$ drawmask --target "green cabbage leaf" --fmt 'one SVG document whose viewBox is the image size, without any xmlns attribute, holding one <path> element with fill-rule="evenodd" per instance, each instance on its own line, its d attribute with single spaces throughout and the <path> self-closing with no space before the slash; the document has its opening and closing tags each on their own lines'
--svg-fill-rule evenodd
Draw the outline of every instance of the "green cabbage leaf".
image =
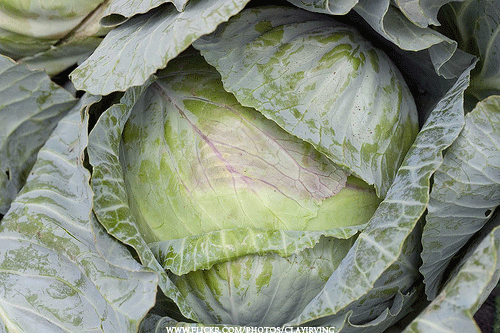
<svg viewBox="0 0 500 333">
<path fill-rule="evenodd" d="M 455 3 L 445 7 L 443 11 L 443 26 L 438 28 L 443 32 L 453 37 L 457 41 L 460 48 L 470 53 L 478 56 L 479 60 L 478 64 L 472 74 L 471 84 L 468 90 L 468 94 L 474 97 L 475 102 L 481 101 L 491 95 L 496 95 L 500 94 L 500 81 L 499 77 L 500 67 L 499 63 L 500 55 L 500 10 L 498 1 L 494 0 L 488 0 L 479 2 L 469 1 L 459 3 Z"/>
<path fill-rule="evenodd" d="M 286 7 L 263 7 L 244 11 L 222 26 L 215 32 L 196 41 L 194 45 L 221 74 L 225 89 L 232 92 L 242 105 L 252 107 L 260 111 L 290 133 L 310 143 L 318 150 L 334 162 L 346 168 L 376 188 L 379 195 L 384 197 L 404 156 L 418 131 L 417 111 L 410 92 L 398 70 L 387 56 L 364 39 L 356 30 L 332 20 L 328 17 Z"/>
<path fill-rule="evenodd" d="M 249 0 L 228 1 L 200 0 L 190 0 L 182 12 L 178 11 L 175 6 L 168 4 L 157 8 L 142 15 L 137 15 L 109 32 L 95 52 L 70 75 L 77 88 L 96 95 L 106 95 L 115 91 L 124 91 L 129 87 L 142 85 L 154 73 L 159 69 L 164 68 L 168 62 L 187 48 L 195 40 L 201 36 L 211 32 L 220 24 L 243 9 Z"/>
<path fill-rule="evenodd" d="M 45 2 L 35 1 L 17 1 L 1 0 L 0 5 L 0 53 L 10 57 L 19 62 L 28 64 L 30 68 L 44 70 L 50 75 L 53 76 L 82 61 L 90 55 L 98 45 L 107 30 L 100 26 L 99 22 L 106 7 L 107 1 L 99 0 L 86 1 L 82 4 L 62 0 Z"/>
<path fill-rule="evenodd" d="M 59 121 L 78 101 L 67 91 L 53 83 L 47 75 L 40 71 L 32 71 L 24 65 L 17 64 L 7 57 L 0 56 L 0 121 L 2 125 L 0 129 L 0 214 L 5 214 L 10 206 L 10 204 L 24 184 L 29 173 L 36 159 L 36 154 L 47 139 Z"/>
<path fill-rule="evenodd" d="M 450 332 L 482 332 L 475 320 L 474 315 L 498 283 L 500 267 L 499 220 L 498 215 L 479 233 L 482 237 L 476 238 L 473 243 L 469 245 L 467 251 L 458 264 L 442 289 L 433 301 L 404 329 L 403 333 L 422 333 L 431 331 Z"/>
<path fill-rule="evenodd" d="M 423 1 L 419 0 L 391 1 L 387 0 L 375 1 L 344 0 L 328 1 L 316 1 L 308 0 L 304 1 L 288 0 L 295 5 L 310 11 L 336 15 L 348 13 L 352 9 L 359 15 L 379 34 L 403 50 L 414 51 L 425 51 L 425 57 L 431 61 L 434 68 L 438 74 L 450 79 L 458 77 L 467 66 L 470 58 L 457 47 L 457 42 L 431 28 L 431 25 L 439 25 L 437 14 L 440 8 L 452 0 L 437 1 Z"/>
<path fill-rule="evenodd" d="M 174 5 L 178 12 L 182 12 L 187 4 L 188 0 L 173 0 L 175 1 L 167 0 L 116 0 L 110 2 L 106 9 L 106 12 L 101 21 L 101 24 L 108 27 L 112 27 L 120 25 L 135 15 L 143 14 L 160 6 L 170 3 Z"/>
<path fill-rule="evenodd" d="M 465 126 L 459 137 L 446 152 L 445 160 L 434 176 L 434 184 L 431 194 L 423 237 L 423 263 L 421 271 L 425 278 L 427 293 L 429 298 L 433 299 L 439 289 L 442 275 L 455 254 L 463 247 L 474 234 L 481 230 L 493 214 L 500 201 L 500 154 L 498 147 L 500 140 L 500 97 L 492 96 L 477 104 L 476 108 L 466 115 L 466 121 Z"/>
<path fill-rule="evenodd" d="M 87 144 L 87 125 L 86 116 L 82 119 L 82 110 L 97 100 L 90 96 L 82 99 L 61 121 L 38 153 L 38 157 L 23 188 L 15 199 L 0 226 L 0 267 L 2 278 L 0 293 L 0 320 L 4 331 L 32 332 L 39 331 L 62 332 L 83 330 L 88 331 L 135 331 L 148 310 L 153 306 L 157 285 L 157 276 L 140 265 L 130 256 L 130 252 L 122 245 L 105 233 L 92 214 L 92 190 L 89 183 L 90 173 L 84 166 L 84 150 Z M 105 249 L 113 252 L 113 265 L 108 261 L 109 251 L 103 255 L 98 251 Z"/>
</svg>

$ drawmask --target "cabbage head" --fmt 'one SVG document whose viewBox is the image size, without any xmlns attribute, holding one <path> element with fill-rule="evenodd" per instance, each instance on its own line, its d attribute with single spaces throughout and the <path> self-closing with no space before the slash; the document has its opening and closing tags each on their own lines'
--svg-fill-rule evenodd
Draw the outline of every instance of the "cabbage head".
<svg viewBox="0 0 500 333">
<path fill-rule="evenodd" d="M 151 261 L 150 252 L 164 274 L 166 294 L 174 300 L 185 316 L 200 323 L 263 326 L 283 325 L 297 317 L 319 294 L 379 205 L 387 188 L 418 130 L 415 104 L 401 74 L 385 54 L 371 45 L 354 29 L 321 16 L 305 14 L 300 10 L 271 7 L 272 11 L 260 9 L 245 11 L 233 19 L 255 23 L 254 34 L 242 61 L 253 61 L 255 68 L 239 83 L 250 82 L 254 85 L 243 102 L 241 92 L 233 94 L 226 90 L 220 72 L 206 62 L 195 49 L 190 49 L 175 59 L 143 88 L 137 87 L 126 92 L 121 101 L 103 114 L 90 136 L 89 149 L 98 218 L 109 227 L 118 220 L 132 220 L 140 235 L 140 243 L 129 239 L 129 244 L 142 249 L 138 251 L 144 262 Z M 195 45 L 206 58 L 224 61 L 224 57 L 210 55 L 205 46 L 211 43 L 218 52 L 225 51 L 208 37 Z M 120 193 L 112 194 L 114 185 L 108 175 L 116 172 Z M 126 204 L 121 210 L 112 203 L 117 197 Z M 103 144 L 103 140 L 117 153 L 114 158 Z M 259 68 L 276 68 L 279 73 L 268 71 L 259 72 Z M 240 57 L 239 51 L 228 50 L 228 54 Z M 284 119 L 294 120 L 295 126 L 283 123 Z M 230 20 L 226 32 L 232 28 Z"/>
<path fill-rule="evenodd" d="M 499 42 L 500 0 L 440 1 L 437 6 L 425 1 L 290 0 L 283 6 L 258 7 L 256 0 L 92 0 L 84 2 L 0 0 L 0 167 L 0 267 L 2 271 L 0 332 L 172 332 L 172 326 L 224 332 L 343 332 L 479 332 L 480 306 L 497 293 L 500 274 L 500 127 Z"/>
</svg>

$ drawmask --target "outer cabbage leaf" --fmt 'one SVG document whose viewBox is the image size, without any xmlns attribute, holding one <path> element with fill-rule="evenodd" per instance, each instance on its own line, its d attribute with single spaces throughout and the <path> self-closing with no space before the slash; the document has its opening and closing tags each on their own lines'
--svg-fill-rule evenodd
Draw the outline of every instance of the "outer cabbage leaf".
<svg viewBox="0 0 500 333">
<path fill-rule="evenodd" d="M 464 258 L 452 277 L 446 284 L 444 288 L 437 296 L 408 326 L 403 332 L 407 333 L 434 332 L 481 332 L 473 317 L 475 313 L 481 306 L 498 282 L 500 274 L 500 227 L 496 227 L 474 248 Z M 498 225 L 499 219 L 497 215 L 495 224 Z"/>
<path fill-rule="evenodd" d="M 326 16 L 314 14 L 296 8 L 276 7 L 263 7 L 244 11 L 212 34 L 201 38 L 193 44 L 202 54 L 221 74 L 225 89 L 234 94 L 242 105 L 254 107 L 290 133 L 308 142 L 334 162 L 345 167 L 367 183 L 374 184 L 380 197 L 385 195 L 403 158 L 418 130 L 417 111 L 410 92 L 398 70 L 386 55 L 374 47 L 352 28 L 336 22 Z"/>
<path fill-rule="evenodd" d="M 25 63 L 32 69 L 37 69 L 44 70 L 51 76 L 57 74 L 74 65 L 81 62 L 91 54 L 101 41 L 101 36 L 105 34 L 108 30 L 101 27 L 99 22 L 104 12 L 105 6 L 99 6 L 84 18 L 61 38 L 42 38 L 25 35 L 7 30 L 0 29 L 0 53 L 9 56 L 21 63 Z"/>
<path fill-rule="evenodd" d="M 307 9 L 308 11 L 336 15 L 344 15 L 348 13 L 360 0 L 330 0 L 332 1 L 324 0 L 305 0 L 307 1 L 299 0 L 287 0 L 291 3 L 301 8 Z"/>
<path fill-rule="evenodd" d="M 394 0 L 394 5 L 398 7 L 405 16 L 414 24 L 420 27 L 425 28 L 431 25 L 439 26 L 440 24 L 437 18 L 438 13 L 441 7 L 446 4 L 456 0 Z M 457 0 L 460 1 L 466 1 L 464 0 Z"/>
<path fill-rule="evenodd" d="M 267 251 L 265 247 L 261 248 L 259 254 L 247 255 L 228 261 L 218 263 L 206 270 L 197 270 L 181 276 L 171 275 L 172 280 L 184 296 L 183 300 L 198 314 L 199 322 L 205 324 L 223 324 L 249 326 L 281 326 L 296 316 L 323 287 L 326 281 L 353 243 L 353 238 L 346 241 L 333 238 L 321 238 L 315 246 L 285 257 Z M 207 257 L 213 254 L 207 252 Z"/>
<path fill-rule="evenodd" d="M 454 0 L 441 0 L 437 1 L 433 0 L 395 0 L 391 2 L 375 0 L 385 7 L 388 3 L 400 9 L 409 21 L 418 26 L 424 28 L 430 25 L 439 25 L 437 18 L 437 14 L 439 10 L 443 5 Z M 359 3 L 363 4 L 363 0 L 339 0 L 323 1 L 311 0 L 305 1 L 289 0 L 289 2 L 302 8 L 315 12 L 326 13 L 334 15 L 345 15 Z"/>
<path fill-rule="evenodd" d="M 35 161 L 37 152 L 45 142 L 58 122 L 77 102 L 69 92 L 51 82 L 49 77 L 41 71 L 31 71 L 24 65 L 19 65 L 6 57 L 0 56 L 0 124 L 0 184 L 0 214 L 4 215 L 26 180 L 28 174 Z"/>
<path fill-rule="evenodd" d="M 228 229 L 202 234 L 195 236 L 176 239 L 167 241 L 150 243 L 150 247 L 164 267 L 177 275 L 182 275 L 194 271 L 208 269 L 217 263 L 229 261 L 248 255 L 274 253 L 284 258 L 314 247 L 322 237 L 336 238 L 338 242 L 338 252 L 340 253 L 351 246 L 352 238 L 364 225 L 355 226 L 334 228 L 322 231 L 311 232 L 283 230 L 268 230 L 256 228 L 242 228 Z"/>
<path fill-rule="evenodd" d="M 5 56 L 13 58 L 17 58 L 26 56 L 30 56 L 34 54 L 48 50 L 51 46 L 57 43 L 58 39 L 43 39 L 39 40 L 34 38 L 16 33 L 6 30 L 0 28 L 0 53 Z"/>
<path fill-rule="evenodd" d="M 447 78 L 457 78 L 464 69 L 462 66 L 456 66 L 456 64 L 462 65 L 462 61 L 456 59 L 463 56 L 460 52 L 457 52 L 457 43 L 434 30 L 428 27 L 423 28 L 415 25 L 412 22 L 408 21 L 401 11 L 389 4 L 390 0 L 378 1 L 366 1 L 360 2 L 355 9 L 378 33 L 404 50 L 414 51 L 427 50 L 437 73 Z M 464 54 L 465 62 L 468 62 L 468 57 Z M 456 58 L 452 60 L 453 55 Z"/>
<path fill-rule="evenodd" d="M 228 20 L 231 16 L 239 12 L 246 5 L 249 0 L 225 0 L 221 1 L 209 0 L 191 0 L 182 12 L 178 12 L 176 8 L 172 5 L 161 6 L 145 14 L 134 17 L 108 33 L 101 44 L 92 55 L 70 75 L 77 88 L 98 95 L 106 95 L 114 91 L 123 91 L 130 87 L 142 85 L 157 70 L 165 67 L 168 62 L 188 47 L 191 43 L 202 35 L 212 32 L 221 23 Z"/>
<path fill-rule="evenodd" d="M 175 5 L 177 11 L 182 12 L 187 4 L 188 0 L 112 0 L 107 7 L 106 13 L 101 22 L 104 26 L 112 27 L 110 26 L 116 26 L 121 24 L 133 16 L 139 14 L 143 14 L 158 7 L 163 4 L 171 3 Z"/>
<path fill-rule="evenodd" d="M 123 178 L 123 171 L 120 161 L 120 144 L 122 132 L 133 106 L 152 81 L 148 81 L 143 86 L 130 88 L 124 95 L 118 104 L 114 105 L 103 113 L 89 135 L 88 151 L 89 161 L 92 166 L 92 176 L 91 183 L 94 194 L 94 211 L 98 220 L 104 227 L 108 233 L 123 243 L 133 247 L 137 253 L 143 265 L 151 269 L 157 273 L 159 278 L 159 286 L 166 296 L 175 301 L 181 297 L 176 287 L 171 282 L 163 268 L 158 262 L 143 237 L 130 210 L 127 195 L 127 191 Z M 182 313 L 196 321 L 196 316 L 190 308 L 181 308 Z"/>
<path fill-rule="evenodd" d="M 430 177 L 442 163 L 442 153 L 458 136 L 464 124 L 463 107 L 463 94 L 468 85 L 471 66 L 458 80 L 433 111 L 415 140 L 396 176 L 395 180 L 385 199 L 379 206 L 366 228 L 360 235 L 346 257 L 332 275 L 322 291 L 292 324 L 302 324 L 310 322 L 317 322 L 320 317 L 322 323 L 328 323 L 329 318 L 335 319 L 336 315 L 349 306 L 369 294 L 374 287 L 381 288 L 378 295 L 385 295 L 381 300 L 388 298 L 395 293 L 391 284 L 376 286 L 376 280 L 382 279 L 388 282 L 406 273 L 400 274 L 401 270 L 413 264 L 406 261 L 400 261 L 402 253 L 415 251 L 418 253 L 419 246 L 417 241 L 411 241 L 410 235 L 415 231 L 417 223 L 425 211 L 429 199 Z M 397 283 L 399 289 L 405 285 Z"/>
<path fill-rule="evenodd" d="M 479 101 L 493 94 L 500 94 L 500 81 L 499 77 L 500 71 L 500 1 L 496 0 L 474 1 L 469 0 L 462 3 L 455 3 L 444 7 L 443 14 L 443 23 L 442 32 L 457 40 L 461 49 L 479 57 L 478 67 L 473 71 L 470 88 L 467 91 Z"/>
<path fill-rule="evenodd" d="M 360 324 L 354 324 L 349 321 L 350 311 L 340 317 L 334 322 L 330 322 L 328 327 L 336 332 L 349 333 L 358 333 L 362 332 L 371 333 L 386 332 L 385 329 L 395 323 L 405 315 L 407 314 L 410 309 L 408 305 L 413 303 L 418 296 L 419 298 L 419 293 L 414 291 L 404 295 L 398 292 L 394 297 L 394 301 L 385 303 L 382 312 L 378 306 L 375 311 L 381 314 L 371 321 Z M 198 323 L 194 323 L 179 321 L 167 316 L 163 317 L 154 313 L 150 313 L 141 324 L 140 329 L 140 333 L 166 333 L 171 327 L 182 328 L 203 329 L 205 325 Z M 210 327 L 218 326 L 220 330 L 226 329 L 241 329 L 241 327 L 235 327 L 231 328 L 231 325 L 210 325 Z M 296 327 L 293 331 L 301 329 Z"/>
<path fill-rule="evenodd" d="M 458 252 L 477 231 L 481 229 L 490 218 L 500 201 L 500 96 L 492 96 L 479 103 L 473 111 L 467 114 L 464 128 L 459 137 L 447 151 L 443 164 L 434 175 L 434 183 L 431 194 L 422 241 L 424 248 L 422 254 L 423 264 L 420 270 L 425 277 L 426 291 L 429 299 L 433 299 L 438 292 L 443 274 L 454 255 Z"/>
<path fill-rule="evenodd" d="M 457 52 L 457 43 L 427 26 L 437 23 L 435 19 L 437 10 L 450 0 L 432 1 L 421 1 L 413 0 L 401 1 L 379 0 L 368 0 L 354 1 L 350 0 L 340 1 L 320 1 L 308 0 L 304 1 L 288 0 L 293 4 L 305 9 L 318 12 L 332 14 L 346 14 L 349 6 L 366 20 L 370 26 L 382 36 L 403 50 L 414 51 L 428 50 L 427 58 L 430 58 L 436 71 L 441 75 L 447 78 L 457 78 L 468 65 L 469 60 L 467 55 Z M 342 8 L 341 12 L 337 12 L 337 8 Z"/>
<path fill-rule="evenodd" d="M 102 40 L 102 38 L 90 36 L 89 38 L 66 41 L 63 45 L 53 46 L 39 53 L 18 59 L 18 62 L 25 64 L 32 70 L 44 70 L 49 75 L 53 76 L 76 64 L 83 62 L 92 53 Z"/>
<path fill-rule="evenodd" d="M 418 267 L 420 248 L 421 229 L 418 224 L 401 246 L 401 252 L 391 267 L 374 282 L 372 287 L 363 295 L 341 309 L 335 314 L 329 313 L 330 309 L 326 308 L 325 316 L 319 313 L 315 317 L 299 323 L 300 316 L 286 325 L 292 325 L 315 326 L 319 325 L 333 327 L 339 332 L 384 332 L 411 311 L 411 305 L 421 297 L 420 289 L 414 287 L 419 282 Z M 331 290 L 328 281 L 321 293 L 309 303 L 309 308 L 323 306 L 327 307 L 333 304 L 337 293 L 343 293 L 345 289 Z M 353 265 L 348 254 L 332 277 L 336 275 L 338 271 L 347 260 Z M 356 288 L 349 281 L 345 281 L 345 288 Z M 329 300 L 322 297 L 325 293 L 329 293 L 333 299 Z"/>
<path fill-rule="evenodd" d="M 105 13 L 106 7 L 104 3 L 87 16 L 84 21 L 67 35 L 63 39 L 59 40 L 48 48 L 40 52 L 31 51 L 28 55 L 19 55 L 16 57 L 18 62 L 27 64 L 31 69 L 40 69 L 44 70 L 50 75 L 55 75 L 74 65 L 83 62 L 96 48 L 101 42 L 103 37 L 109 30 L 101 26 L 99 22 Z"/>
<path fill-rule="evenodd" d="M 99 233 L 99 226 L 92 218 L 92 191 L 89 184 L 90 174 L 83 165 L 84 151 L 87 144 L 87 124 L 86 117 L 82 120 L 81 108 L 96 101 L 94 97 L 85 98 L 66 116 L 62 119 L 42 149 L 26 183 L 0 224 L 0 263 L 1 271 L 0 296 L 1 300 L 0 317 L 4 328 L 9 331 L 24 332 L 48 331 L 52 332 L 87 331 L 119 332 L 136 331 L 141 320 L 154 303 L 157 285 L 156 274 L 145 270 L 132 260 L 122 244 Z M 99 244 L 98 248 L 109 247 L 121 250 L 115 253 L 119 266 L 112 265 L 98 253 L 95 242 Z"/>
<path fill-rule="evenodd" d="M 81 2 L 76 2 L 64 0 L 49 1 L 37 0 L 20 0 L 16 1 L 8 0 L 0 0 L 0 28 L 26 36 L 45 39 L 62 38 L 84 21 L 87 16 L 99 6 L 105 0 L 89 0 Z"/>
</svg>

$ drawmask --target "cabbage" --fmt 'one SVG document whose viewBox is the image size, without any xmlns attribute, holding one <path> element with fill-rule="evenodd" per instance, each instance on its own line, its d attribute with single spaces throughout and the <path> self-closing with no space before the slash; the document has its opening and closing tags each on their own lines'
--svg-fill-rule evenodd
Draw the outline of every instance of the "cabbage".
<svg viewBox="0 0 500 333">
<path fill-rule="evenodd" d="M 119 111 L 124 125 L 118 125 L 119 153 L 116 158 L 122 173 L 129 215 L 145 243 L 168 275 L 170 287 L 178 295 L 175 300 L 186 316 L 205 324 L 222 324 L 260 326 L 282 325 L 296 318 L 324 289 L 325 284 L 346 255 L 382 200 L 381 192 L 390 186 L 395 172 L 417 133 L 418 123 L 416 108 L 402 76 L 388 57 L 369 43 L 355 30 L 324 17 L 289 8 L 266 7 L 243 12 L 228 22 L 226 32 L 234 25 L 245 31 L 258 31 L 260 36 L 254 44 L 277 46 L 271 53 L 282 74 L 244 72 L 266 95 L 273 96 L 275 117 L 257 111 L 271 103 L 266 99 L 254 108 L 242 106 L 237 99 L 245 93 L 232 94 L 225 91 L 219 73 L 192 50 L 176 58 L 141 92 L 126 93 Z M 108 150 L 98 146 L 109 125 L 106 119 L 117 118 L 110 110 L 103 114 L 90 136 L 89 149 L 90 162 L 94 167 L 93 185 L 96 190 L 97 216 L 110 229 L 116 221 L 107 208 L 110 204 L 107 190 L 100 186 L 109 181 L 103 167 L 108 164 Z M 253 51 L 248 62 L 266 64 L 265 57 Z M 313 107 L 303 112 L 293 103 L 308 99 Z M 291 129 L 277 121 L 298 114 Z M 416 261 L 404 268 L 417 274 Z M 241 60 L 240 54 L 228 48 L 227 52 Z M 308 142 L 313 135 L 322 138 L 321 142 Z M 301 24 L 285 22 L 292 18 L 302 20 Z M 252 88 L 249 99 L 261 94 Z M 407 292 L 411 285 L 403 284 L 400 292 Z M 212 48 L 222 52 L 223 48 L 212 42 Z M 244 45 L 248 46 L 246 39 L 234 38 Z M 259 28 L 249 29 L 241 20 Z M 283 36 L 282 44 L 272 40 Z M 223 62 L 224 57 L 210 56 Z"/>
<path fill-rule="evenodd" d="M 0 332 L 164 332 L 179 328 L 217 332 L 313 332 L 313 326 L 325 326 L 323 332 L 480 332 L 493 326 L 482 305 L 494 304 L 500 275 L 500 242 L 498 209 L 500 197 L 500 102 L 498 72 L 499 0 L 427 1 L 352 0 L 272 2 L 264 7 L 250 0 L 125 0 L 76 2 L 0 1 L 0 268 Z"/>
<path fill-rule="evenodd" d="M 333 163 L 307 143 L 291 135 L 253 109 L 240 106 L 233 96 L 223 89 L 219 74 L 198 56 L 185 56 L 171 64 L 170 70 L 148 88 L 135 103 L 123 129 L 121 162 L 130 208 L 144 239 L 151 247 L 166 270 L 177 275 L 171 278 L 190 306 L 194 308 L 200 321 L 207 324 L 226 323 L 242 325 L 267 326 L 283 323 L 306 305 L 319 291 L 354 242 L 356 229 L 368 221 L 380 202 L 373 188 Z M 189 250 L 196 253 L 207 237 L 219 237 L 222 242 L 214 253 L 206 253 L 180 262 L 171 258 Z M 278 315 L 267 314 L 269 307 L 282 308 Z M 291 278 L 289 286 L 278 272 L 286 272 Z M 263 295 L 269 295 L 268 307 L 262 307 Z M 186 243 L 179 250 L 170 249 L 180 242 Z"/>
</svg>

